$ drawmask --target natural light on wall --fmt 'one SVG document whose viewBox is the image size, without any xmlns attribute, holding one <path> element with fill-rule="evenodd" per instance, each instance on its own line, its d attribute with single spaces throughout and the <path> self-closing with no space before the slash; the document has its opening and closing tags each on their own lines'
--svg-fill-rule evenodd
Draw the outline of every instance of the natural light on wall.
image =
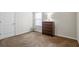
<svg viewBox="0 0 79 59">
<path fill-rule="evenodd" d="M 54 13 L 55 12 L 46 12 L 47 17 L 46 21 L 54 21 L 54 15 L 53 17 Z"/>
<path fill-rule="evenodd" d="M 43 16 L 47 17 L 43 20 L 45 21 L 54 21 L 54 12 L 45 12 L 45 16 L 42 12 L 35 12 L 35 25 L 38 26 L 42 26 L 42 24 Z"/>
</svg>

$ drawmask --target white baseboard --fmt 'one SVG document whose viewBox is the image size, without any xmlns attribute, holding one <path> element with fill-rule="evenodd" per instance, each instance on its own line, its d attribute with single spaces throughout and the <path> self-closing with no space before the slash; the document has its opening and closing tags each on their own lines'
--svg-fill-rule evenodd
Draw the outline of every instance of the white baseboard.
<svg viewBox="0 0 79 59">
<path fill-rule="evenodd" d="M 16 36 L 17 35 L 12 35 L 14 36 L 11 36 L 0 38 L 0 40 L 6 39 L 7 38 Z"/>
<path fill-rule="evenodd" d="M 29 32 L 25 32 L 20 34 L 16 34 L 12 36 L 9 36 L 4 38 L 0 38 L 0 40 L 12 37 L 20 35 L 31 32 L 32 31 L 27 31 Z"/>
<path fill-rule="evenodd" d="M 79 37 L 77 37 L 77 41 L 79 44 Z"/>
<path fill-rule="evenodd" d="M 74 37 L 64 36 L 66 35 L 55 34 L 58 36 L 64 37 L 77 40 L 78 39 Z"/>
<path fill-rule="evenodd" d="M 79 44 L 79 40 L 77 40 L 78 42 Z"/>
</svg>

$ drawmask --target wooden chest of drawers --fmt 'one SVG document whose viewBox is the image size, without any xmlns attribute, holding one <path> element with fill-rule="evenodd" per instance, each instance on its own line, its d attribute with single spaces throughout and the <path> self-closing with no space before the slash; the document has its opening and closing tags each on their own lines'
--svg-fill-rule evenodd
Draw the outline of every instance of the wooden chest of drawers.
<svg viewBox="0 0 79 59">
<path fill-rule="evenodd" d="M 55 34 L 55 26 L 54 22 L 47 22 L 43 21 L 42 24 L 42 34 L 44 34 L 54 36 Z"/>
</svg>

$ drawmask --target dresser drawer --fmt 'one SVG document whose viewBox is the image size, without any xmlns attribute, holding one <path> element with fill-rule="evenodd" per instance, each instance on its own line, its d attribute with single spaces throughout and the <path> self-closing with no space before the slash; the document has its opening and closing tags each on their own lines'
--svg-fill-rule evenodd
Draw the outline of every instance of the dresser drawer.
<svg viewBox="0 0 79 59">
<path fill-rule="evenodd" d="M 45 28 L 41 30 L 46 31 L 52 31 L 54 30 L 47 28 L 46 30 Z"/>
<path fill-rule="evenodd" d="M 52 32 L 50 32 L 44 31 L 43 34 L 50 35 L 52 35 Z"/>
<path fill-rule="evenodd" d="M 43 25 L 52 26 L 52 23 L 42 23 Z"/>
<path fill-rule="evenodd" d="M 54 35 L 55 31 L 54 29 L 55 25 L 54 27 L 54 22 L 42 22 L 42 33 L 48 35 Z"/>
<path fill-rule="evenodd" d="M 45 26 L 44 24 L 43 28 L 46 28 L 44 29 L 50 28 L 51 30 L 52 26 Z"/>
</svg>

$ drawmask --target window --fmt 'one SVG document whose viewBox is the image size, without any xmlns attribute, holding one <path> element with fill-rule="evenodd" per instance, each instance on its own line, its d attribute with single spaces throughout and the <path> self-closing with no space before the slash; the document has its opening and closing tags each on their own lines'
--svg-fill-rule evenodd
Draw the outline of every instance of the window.
<svg viewBox="0 0 79 59">
<path fill-rule="evenodd" d="M 35 25 L 38 26 L 42 26 L 42 13 L 40 12 L 36 12 L 35 15 Z"/>
<path fill-rule="evenodd" d="M 54 12 L 46 12 L 45 15 L 46 13 L 46 19 L 47 17 L 46 21 L 54 21 Z"/>
</svg>

